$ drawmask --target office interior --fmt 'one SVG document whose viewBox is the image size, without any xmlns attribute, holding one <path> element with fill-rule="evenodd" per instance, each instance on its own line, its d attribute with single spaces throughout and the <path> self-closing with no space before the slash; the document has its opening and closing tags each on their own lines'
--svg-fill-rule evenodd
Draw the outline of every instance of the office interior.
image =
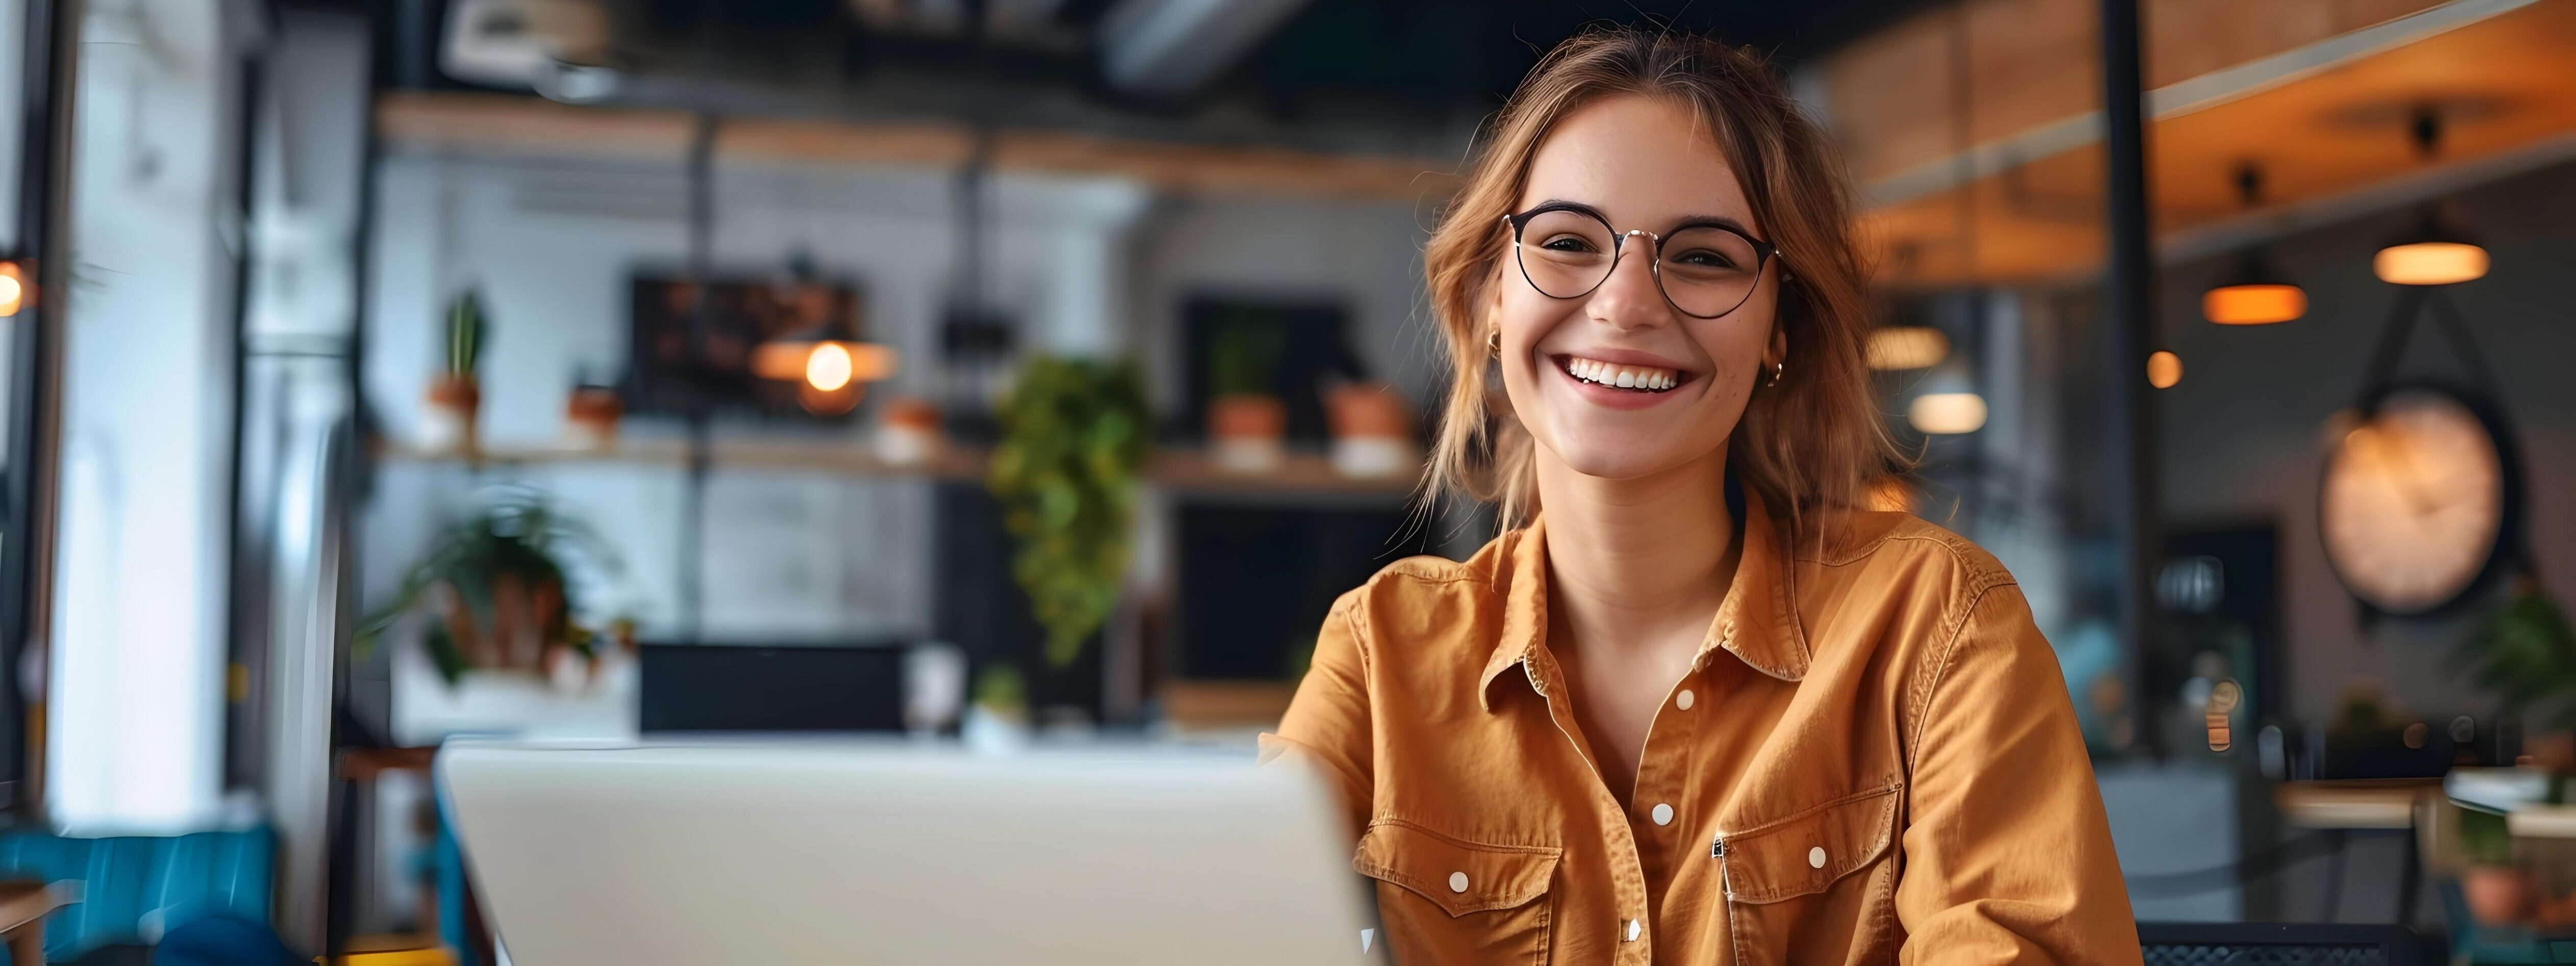
<svg viewBox="0 0 2576 966">
<path fill-rule="evenodd" d="M 1875 269 L 1871 361 L 1888 427 L 1921 460 L 1872 494 L 1989 548 L 2020 581 L 2082 722 L 2138 920 L 2193 937 L 2264 922 L 2319 948 L 2413 941 L 2414 962 L 2576 962 L 2576 640 L 2560 603 L 2576 597 L 2576 324 L 2576 1 L 2555 0 L 1837 0 L 1829 3 L 1284 0 L 0 0 L 0 331 L 7 333 L 0 497 L 0 915 L 20 962 L 150 963 L 163 936 L 202 916 L 260 924 L 302 957 L 381 966 L 502 961 L 435 785 L 434 756 L 448 738 L 902 740 L 1003 757 L 1066 744 L 1252 755 L 1287 704 L 1333 597 L 1407 554 L 1465 557 L 1496 534 L 1490 508 L 1429 496 L 1422 465 L 1447 378 L 1422 281 L 1422 247 L 1482 125 L 1547 47 L 1597 21 L 1710 33 L 1769 52 L 1846 155 Z"/>
</svg>

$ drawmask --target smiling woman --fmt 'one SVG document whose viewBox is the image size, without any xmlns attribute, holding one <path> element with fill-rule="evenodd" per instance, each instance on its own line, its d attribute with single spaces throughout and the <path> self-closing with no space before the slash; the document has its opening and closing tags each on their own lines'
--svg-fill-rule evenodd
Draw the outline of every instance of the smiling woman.
<svg viewBox="0 0 2576 966">
<path fill-rule="evenodd" d="M 1318 636 L 1310 670 L 1264 755 L 1300 756 L 1337 780 L 1388 940 L 1402 962 L 2137 962 L 2139 953 L 2101 805 L 2058 669 L 2009 573 L 1975 545 L 1907 514 L 1860 509 L 1872 482 L 1903 463 L 1889 445 L 1865 364 L 1866 297 L 1839 160 L 1759 58 L 1691 35 L 1617 29 L 1577 36 L 1546 57 L 1503 112 L 1425 253 L 1426 277 L 1454 375 L 1431 472 L 1450 493 L 1497 502 L 1507 531 L 1466 562 L 1420 557 L 1398 562 L 1337 601 Z M 1506 405 L 1488 409 L 1496 377 Z"/>
</svg>

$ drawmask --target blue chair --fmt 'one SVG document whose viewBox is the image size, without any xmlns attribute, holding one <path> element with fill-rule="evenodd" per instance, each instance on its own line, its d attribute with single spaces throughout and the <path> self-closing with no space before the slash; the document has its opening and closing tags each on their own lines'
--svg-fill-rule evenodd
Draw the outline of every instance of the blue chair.
<svg viewBox="0 0 2576 966">
<path fill-rule="evenodd" d="M 111 945 L 154 945 L 176 930 L 208 917 L 225 917 L 267 930 L 273 888 L 276 841 L 273 831 L 261 828 L 163 837 L 71 838 L 30 831 L 0 832 L 0 879 L 34 880 L 64 885 L 74 902 L 55 911 L 47 921 L 45 954 L 49 960 L 70 960 Z"/>
</svg>

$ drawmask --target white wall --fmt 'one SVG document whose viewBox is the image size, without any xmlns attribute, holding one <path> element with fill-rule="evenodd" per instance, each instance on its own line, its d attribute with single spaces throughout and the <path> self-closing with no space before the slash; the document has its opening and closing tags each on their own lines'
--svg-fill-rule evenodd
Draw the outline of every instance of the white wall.
<svg viewBox="0 0 2576 966">
<path fill-rule="evenodd" d="M 220 8 L 213 0 L 138 0 L 89 6 L 83 29 L 71 227 L 75 256 L 67 307 L 58 541 L 47 714 L 47 810 L 67 832 L 180 831 L 213 819 L 220 797 L 235 258 L 239 242 L 236 91 Z"/>
</svg>

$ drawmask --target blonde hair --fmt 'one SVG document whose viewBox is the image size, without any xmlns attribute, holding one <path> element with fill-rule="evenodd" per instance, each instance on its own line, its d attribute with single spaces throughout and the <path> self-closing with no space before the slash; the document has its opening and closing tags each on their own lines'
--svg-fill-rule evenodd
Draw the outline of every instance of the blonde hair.
<svg viewBox="0 0 2576 966">
<path fill-rule="evenodd" d="M 1501 221 L 1519 201 L 1536 147 L 1561 119 L 1596 101 L 1623 94 L 1663 98 L 1698 113 L 1743 185 L 1754 219 L 1782 255 L 1776 321 L 1787 338 L 1786 370 L 1775 387 L 1758 385 L 1729 441 L 1729 471 L 1792 522 L 1816 510 L 1861 506 L 1870 479 L 1904 463 L 1886 430 L 1863 354 L 1868 322 L 1867 270 L 1856 245 L 1849 188 L 1839 155 L 1760 55 L 1697 36 L 1620 27 L 1593 29 L 1560 44 L 1535 67 L 1489 126 L 1480 150 L 1425 248 L 1425 270 L 1431 308 L 1454 373 L 1428 470 L 1430 486 L 1451 495 L 1497 502 L 1506 528 L 1522 525 L 1538 511 L 1531 438 L 1510 413 L 1490 413 L 1488 287 L 1502 280 L 1508 237 Z"/>
</svg>

